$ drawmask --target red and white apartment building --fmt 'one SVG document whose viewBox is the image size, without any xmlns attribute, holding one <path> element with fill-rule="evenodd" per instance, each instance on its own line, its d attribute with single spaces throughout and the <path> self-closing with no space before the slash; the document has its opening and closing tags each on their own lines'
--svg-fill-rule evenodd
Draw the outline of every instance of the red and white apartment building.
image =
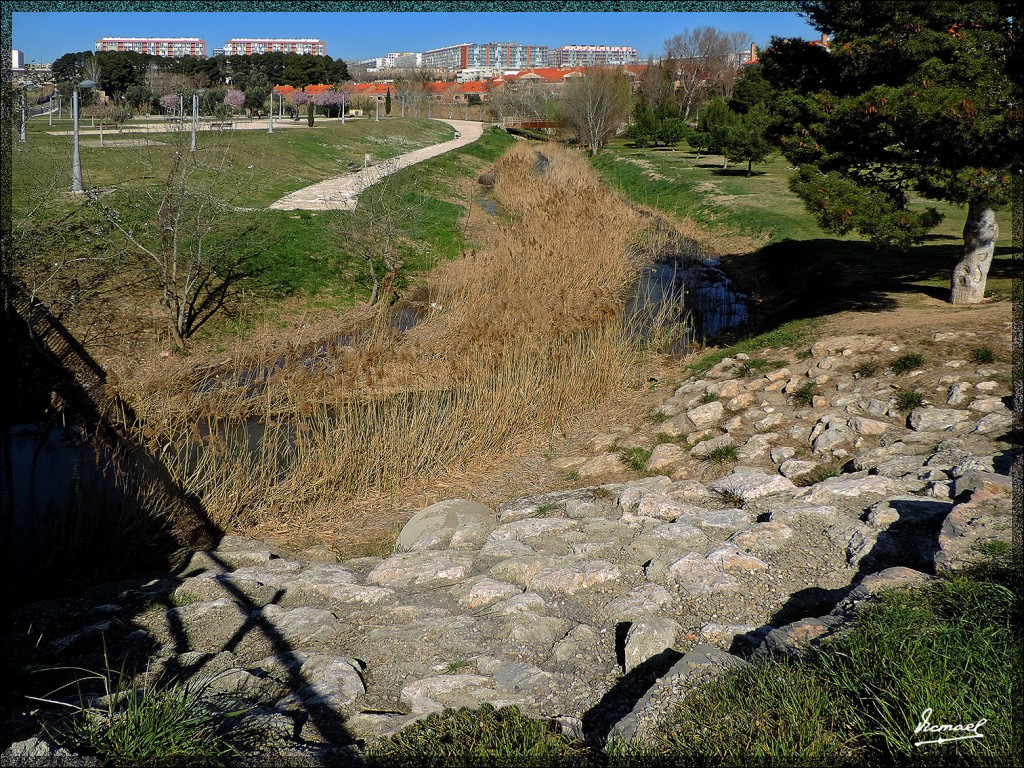
<svg viewBox="0 0 1024 768">
<path fill-rule="evenodd" d="M 295 38 L 291 39 L 277 38 L 234 38 L 226 42 L 224 46 L 224 54 L 229 55 L 253 55 L 273 52 L 294 53 L 307 55 L 326 56 L 326 44 L 323 40 L 308 38 Z"/>
<path fill-rule="evenodd" d="M 180 57 L 187 56 L 206 57 L 206 42 L 199 38 L 147 38 L 125 37 L 105 37 L 95 41 L 95 48 L 96 52 L 109 51 L 131 51 L 145 54 L 168 57 Z"/>
</svg>

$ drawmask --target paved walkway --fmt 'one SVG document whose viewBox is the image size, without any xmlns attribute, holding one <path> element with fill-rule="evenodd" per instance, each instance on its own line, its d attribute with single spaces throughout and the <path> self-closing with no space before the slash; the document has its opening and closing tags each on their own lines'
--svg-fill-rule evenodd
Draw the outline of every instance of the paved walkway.
<svg viewBox="0 0 1024 768">
<path fill-rule="evenodd" d="M 469 144 L 481 137 L 484 125 L 479 122 L 443 119 L 438 121 L 451 125 L 457 132 L 457 137 L 449 141 L 415 150 L 359 171 L 311 185 L 289 194 L 270 205 L 270 209 L 289 210 L 355 210 L 358 196 L 363 190 L 398 170 Z"/>
</svg>

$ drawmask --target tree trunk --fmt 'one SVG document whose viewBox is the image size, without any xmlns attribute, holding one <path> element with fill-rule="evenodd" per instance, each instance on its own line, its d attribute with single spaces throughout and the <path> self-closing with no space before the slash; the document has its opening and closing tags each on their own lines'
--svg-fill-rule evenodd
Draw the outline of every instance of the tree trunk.
<svg viewBox="0 0 1024 768">
<path fill-rule="evenodd" d="M 968 209 L 968 214 L 963 232 L 964 246 L 961 259 L 954 268 L 951 283 L 951 303 L 955 305 L 980 303 L 984 297 L 987 276 L 993 257 L 998 230 L 994 209 L 981 203 L 970 202 Z"/>
<path fill-rule="evenodd" d="M 748 170 L 747 177 L 749 178 L 752 174 L 752 160 L 748 160 Z"/>
</svg>

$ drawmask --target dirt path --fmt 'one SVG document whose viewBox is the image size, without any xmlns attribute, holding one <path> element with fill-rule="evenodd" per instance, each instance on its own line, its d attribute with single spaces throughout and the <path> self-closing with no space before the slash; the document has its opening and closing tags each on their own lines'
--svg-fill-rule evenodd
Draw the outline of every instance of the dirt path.
<svg viewBox="0 0 1024 768">
<path fill-rule="evenodd" d="M 455 120 L 438 120 L 452 126 L 457 131 L 455 139 L 409 152 L 363 170 L 314 184 L 289 194 L 270 205 L 270 209 L 289 210 L 354 210 L 359 193 L 396 171 L 466 145 L 481 137 L 484 125 L 478 122 Z"/>
</svg>

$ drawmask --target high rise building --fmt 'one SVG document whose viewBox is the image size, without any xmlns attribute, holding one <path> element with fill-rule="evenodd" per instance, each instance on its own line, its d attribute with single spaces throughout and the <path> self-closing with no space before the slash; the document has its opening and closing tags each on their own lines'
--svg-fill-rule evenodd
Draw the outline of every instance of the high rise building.
<svg viewBox="0 0 1024 768">
<path fill-rule="evenodd" d="M 95 48 L 96 52 L 107 51 L 130 51 L 152 55 L 170 57 L 195 56 L 206 58 L 206 42 L 199 38 L 140 38 L 118 37 L 105 37 L 96 41 Z"/>
<path fill-rule="evenodd" d="M 286 39 L 269 38 L 235 38 L 227 41 L 224 46 L 225 55 L 250 55 L 274 52 L 293 53 L 308 55 L 326 56 L 326 44 L 323 40 L 308 38 Z"/>
<path fill-rule="evenodd" d="M 426 68 L 446 70 L 458 70 L 494 67 L 504 69 L 515 70 L 546 65 L 549 51 L 548 46 L 523 45 L 511 42 L 495 42 L 486 44 L 465 43 L 426 51 L 422 53 L 422 66 Z"/>
<path fill-rule="evenodd" d="M 590 45 L 565 45 L 551 49 L 548 61 L 549 66 L 564 68 L 583 66 L 610 66 L 638 64 L 638 51 L 632 47 L 622 46 Z"/>
</svg>

